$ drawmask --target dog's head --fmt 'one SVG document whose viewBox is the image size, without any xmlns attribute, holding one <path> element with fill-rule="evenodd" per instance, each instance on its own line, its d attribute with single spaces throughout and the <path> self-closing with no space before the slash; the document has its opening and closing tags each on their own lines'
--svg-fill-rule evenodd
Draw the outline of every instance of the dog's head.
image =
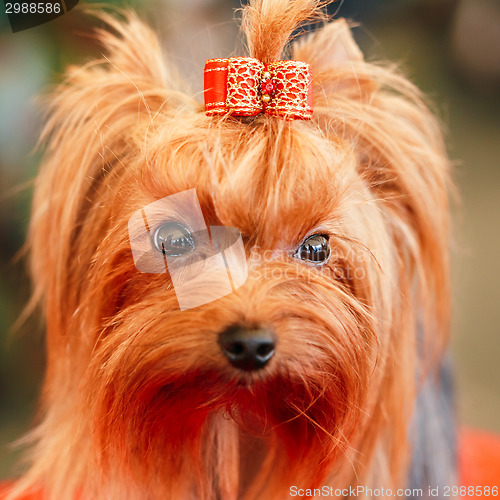
<svg viewBox="0 0 500 500">
<path fill-rule="evenodd" d="M 447 161 L 438 127 L 413 86 L 392 70 L 364 61 L 344 21 L 335 21 L 292 44 L 293 58 L 310 64 L 313 76 L 314 113 L 311 121 L 286 121 L 262 114 L 252 118 L 207 117 L 200 102 L 185 92 L 171 65 L 166 63 L 155 37 L 134 15 L 121 22 L 102 16 L 116 34 L 98 33 L 108 52 L 104 59 L 69 70 L 66 80 L 50 97 L 51 114 L 45 135 L 49 144 L 36 189 L 30 233 L 32 270 L 38 298 L 42 300 L 47 320 L 48 368 L 44 393 L 44 419 L 34 434 L 38 441 L 31 476 L 62 498 L 74 489 L 125 498 L 188 498 L 195 489 L 199 498 L 235 498 L 236 491 L 247 491 L 248 498 L 277 498 L 293 482 L 312 487 L 335 477 L 338 484 L 353 484 L 379 474 L 396 483 L 404 475 L 407 425 L 412 408 L 418 359 L 433 359 L 443 344 L 447 328 Z M 296 25 L 316 12 L 316 2 L 279 0 L 272 2 L 253 1 L 243 12 L 250 55 L 263 61 L 277 60 Z"/>
</svg>

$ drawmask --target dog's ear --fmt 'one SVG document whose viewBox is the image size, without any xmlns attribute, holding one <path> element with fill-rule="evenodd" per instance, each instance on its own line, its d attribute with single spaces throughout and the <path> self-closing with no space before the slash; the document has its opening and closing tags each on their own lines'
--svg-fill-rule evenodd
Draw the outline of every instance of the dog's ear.
<svg viewBox="0 0 500 500">
<path fill-rule="evenodd" d="M 327 93 L 346 94 L 352 97 L 366 97 L 376 88 L 372 78 L 364 77 L 362 71 L 364 59 L 363 55 L 353 37 L 348 23 L 344 19 L 340 19 L 327 24 L 315 32 L 300 38 L 292 45 L 293 51 L 293 59 L 304 61 L 310 64 L 313 76 L 314 93 L 319 99 Z"/>
<path fill-rule="evenodd" d="M 46 127 L 45 136 L 54 131 L 68 115 L 70 121 L 93 119 L 102 112 L 110 119 L 116 111 L 122 116 L 129 109 L 135 113 L 144 111 L 150 116 L 161 108 L 165 112 L 172 110 L 176 111 L 179 106 L 192 105 L 196 104 L 183 91 L 185 85 L 179 78 L 173 65 L 168 63 L 155 33 L 133 13 L 125 11 L 121 20 L 103 12 L 92 13 L 105 24 L 105 28 L 97 28 L 95 37 L 103 47 L 103 56 L 82 66 L 69 66 L 64 81 L 48 97 L 50 115 L 51 119 Z M 71 109 L 63 109 L 65 105 L 70 105 Z"/>
<path fill-rule="evenodd" d="M 178 76 L 174 66 L 166 61 L 157 36 L 134 13 L 125 12 L 123 21 L 104 13 L 93 14 L 106 24 L 106 29 L 96 29 L 96 37 L 103 47 L 103 56 L 82 66 L 70 66 L 62 83 L 52 89 L 46 97 L 48 119 L 40 141 L 48 143 L 48 159 L 59 151 L 80 149 L 79 154 L 86 159 L 86 163 L 65 161 L 66 171 L 77 168 L 81 171 L 87 166 L 89 175 L 98 162 L 101 167 L 103 162 L 91 161 L 107 150 L 112 150 L 115 155 L 120 155 L 125 147 L 130 147 L 135 136 L 142 130 L 141 125 L 152 126 L 157 113 L 161 110 L 161 114 L 177 114 L 181 110 L 198 110 L 201 106 L 182 90 L 185 86 Z M 64 167 L 59 167 L 58 175 L 64 175 Z M 143 137 L 133 144 L 140 147 Z"/>
</svg>

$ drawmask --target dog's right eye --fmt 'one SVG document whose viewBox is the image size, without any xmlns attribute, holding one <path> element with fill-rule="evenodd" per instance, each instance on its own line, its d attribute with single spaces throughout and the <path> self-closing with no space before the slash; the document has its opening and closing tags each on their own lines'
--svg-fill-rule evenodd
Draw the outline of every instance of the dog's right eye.
<svg viewBox="0 0 500 500">
<path fill-rule="evenodd" d="M 189 230 L 182 224 L 175 222 L 168 222 L 158 227 L 153 235 L 153 243 L 156 249 L 163 253 L 164 255 L 176 257 L 186 254 L 194 250 L 195 246 L 194 238 Z"/>
</svg>

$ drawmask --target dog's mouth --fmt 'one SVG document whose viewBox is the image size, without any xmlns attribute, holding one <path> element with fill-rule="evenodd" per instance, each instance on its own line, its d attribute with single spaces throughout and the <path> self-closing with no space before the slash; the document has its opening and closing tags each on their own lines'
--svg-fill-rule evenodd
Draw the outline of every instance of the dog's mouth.
<svg viewBox="0 0 500 500">
<path fill-rule="evenodd" d="M 204 415 L 222 413 L 243 427 L 253 427 L 264 422 L 266 427 L 279 425 L 299 418 L 309 420 L 314 423 L 319 415 L 330 415 L 333 419 L 339 408 L 346 406 L 341 401 L 342 397 L 334 386 L 320 387 L 308 384 L 307 380 L 279 373 L 269 368 L 256 371 L 231 370 L 231 374 L 226 373 L 222 374 L 215 371 L 200 371 L 184 379 L 171 382 L 163 385 L 154 400 L 170 410 L 178 408 L 179 414 Z"/>
<path fill-rule="evenodd" d="M 242 398 L 246 401 L 259 398 L 261 393 L 266 393 L 274 390 L 273 387 L 284 385 L 278 380 L 282 377 L 270 376 L 268 369 L 253 371 L 245 371 L 230 367 L 223 374 L 215 371 L 201 371 L 186 378 L 165 383 L 159 390 L 160 397 L 171 402 L 182 398 L 185 404 L 197 401 L 198 405 L 192 410 L 209 407 L 214 409 L 218 409 L 230 405 L 238 406 Z"/>
</svg>

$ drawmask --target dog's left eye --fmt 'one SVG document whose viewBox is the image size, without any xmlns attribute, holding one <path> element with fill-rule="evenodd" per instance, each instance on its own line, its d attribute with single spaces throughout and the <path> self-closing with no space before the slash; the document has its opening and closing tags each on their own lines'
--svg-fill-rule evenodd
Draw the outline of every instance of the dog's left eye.
<svg viewBox="0 0 500 500">
<path fill-rule="evenodd" d="M 329 258 L 330 254 L 329 240 L 327 235 L 314 235 L 307 238 L 299 248 L 294 256 L 302 260 L 314 263 L 323 263 Z"/>
<path fill-rule="evenodd" d="M 175 222 L 168 222 L 158 227 L 153 235 L 153 241 L 155 248 L 167 256 L 180 256 L 191 252 L 195 247 L 194 239 L 190 231 L 182 224 Z"/>
</svg>

